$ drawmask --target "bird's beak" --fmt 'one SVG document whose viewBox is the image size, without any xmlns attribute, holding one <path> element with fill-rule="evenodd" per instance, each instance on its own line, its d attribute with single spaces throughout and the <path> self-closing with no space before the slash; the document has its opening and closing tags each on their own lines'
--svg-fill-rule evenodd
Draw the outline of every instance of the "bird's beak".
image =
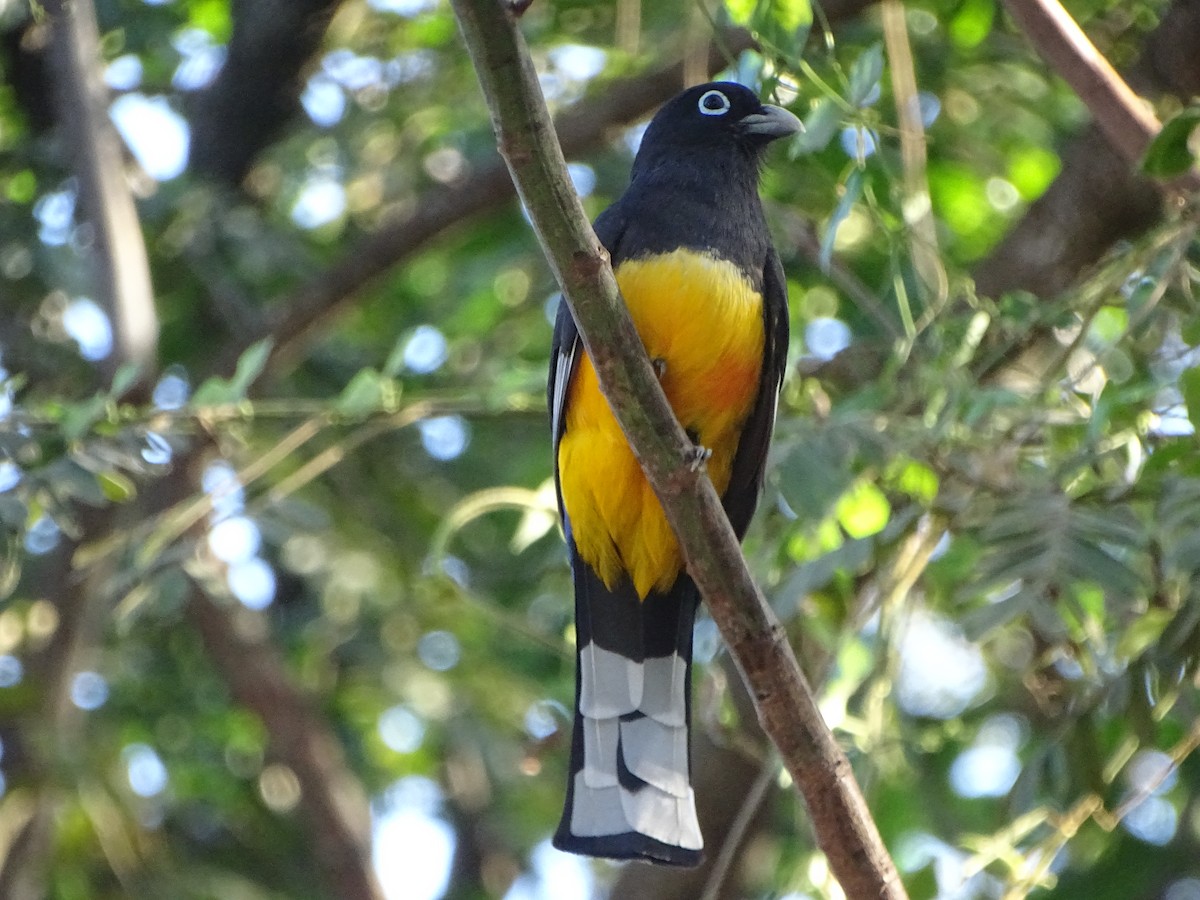
<svg viewBox="0 0 1200 900">
<path fill-rule="evenodd" d="M 764 137 L 771 140 L 799 133 L 804 131 L 803 123 L 795 115 L 783 108 L 771 105 L 763 105 L 761 112 L 748 115 L 742 118 L 739 123 L 741 130 L 745 133 Z"/>
</svg>

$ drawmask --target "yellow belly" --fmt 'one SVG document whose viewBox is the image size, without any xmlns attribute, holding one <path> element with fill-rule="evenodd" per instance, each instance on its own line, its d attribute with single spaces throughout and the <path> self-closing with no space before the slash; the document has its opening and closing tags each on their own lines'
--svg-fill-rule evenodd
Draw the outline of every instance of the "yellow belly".
<svg viewBox="0 0 1200 900">
<path fill-rule="evenodd" d="M 682 425 L 712 454 L 708 462 L 709 475 L 720 495 L 727 487 L 742 428 L 758 393 L 764 342 L 762 299 L 734 264 L 690 250 L 621 263 L 615 275 L 649 357 L 665 362 L 662 387 Z M 579 554 L 611 589 L 625 572 L 642 598 L 651 590 L 667 590 L 683 568 L 680 550 L 657 500 L 599 389 L 593 365 L 585 355 L 580 361 L 568 391 L 565 428 L 558 452 L 562 498 Z"/>
</svg>

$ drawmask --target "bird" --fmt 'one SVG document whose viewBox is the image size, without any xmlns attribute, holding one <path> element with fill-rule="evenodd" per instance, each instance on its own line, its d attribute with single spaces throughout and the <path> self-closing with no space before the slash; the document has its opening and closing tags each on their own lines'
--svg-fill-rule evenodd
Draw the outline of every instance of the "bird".
<svg viewBox="0 0 1200 900">
<path fill-rule="evenodd" d="M 664 514 L 606 401 L 566 300 L 556 314 L 548 386 L 558 503 L 573 577 L 576 630 L 576 699 L 566 799 L 553 846 L 576 854 L 680 866 L 698 866 L 704 851 L 691 780 L 690 731 L 692 633 L 700 597 Z M 622 296 L 673 411 L 697 449 L 740 541 L 758 502 L 786 361 L 789 333 L 785 275 L 768 230 L 757 187 L 768 144 L 802 131 L 801 120 L 780 106 L 764 104 L 752 89 L 732 82 L 713 82 L 689 88 L 661 106 L 644 131 L 625 192 L 594 220 L 594 231 L 608 253 Z"/>
</svg>

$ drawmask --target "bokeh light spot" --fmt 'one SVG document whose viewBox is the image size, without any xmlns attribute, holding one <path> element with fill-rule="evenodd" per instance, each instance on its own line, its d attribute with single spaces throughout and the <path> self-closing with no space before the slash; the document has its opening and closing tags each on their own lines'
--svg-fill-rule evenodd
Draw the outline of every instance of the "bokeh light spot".
<svg viewBox="0 0 1200 900">
<path fill-rule="evenodd" d="M 151 747 L 141 742 L 127 745 L 122 752 L 130 787 L 137 795 L 148 798 L 158 795 L 166 788 L 168 781 L 168 772 L 157 752 Z"/>
<path fill-rule="evenodd" d="M 63 327 L 67 334 L 76 341 L 81 355 L 85 360 L 96 361 L 106 358 L 111 352 L 113 347 L 113 333 L 110 321 L 106 313 L 90 298 L 80 297 L 68 303 L 63 313 Z"/>
<path fill-rule="evenodd" d="M 435 671 L 446 671 L 457 665 L 461 657 L 461 649 L 457 638 L 448 631 L 436 630 L 429 632 L 422 636 L 418 642 L 417 651 L 420 658 L 427 666 Z"/>
<path fill-rule="evenodd" d="M 403 359 L 405 367 L 416 374 L 428 374 L 440 368 L 447 358 L 448 351 L 446 339 L 440 330 L 431 325 L 423 324 L 416 328 L 404 346 Z"/>
<path fill-rule="evenodd" d="M 419 426 L 422 443 L 427 453 L 433 458 L 440 461 L 454 460 L 464 452 L 469 443 L 469 433 L 466 421 L 459 415 L 432 417 L 421 422 Z"/>
<path fill-rule="evenodd" d="M 270 565 L 260 558 L 252 558 L 232 564 L 227 571 L 226 580 L 231 593 L 246 607 L 253 610 L 263 610 L 274 601 L 276 586 L 276 579 L 274 571 Z"/>
<path fill-rule="evenodd" d="M 109 694 L 108 682 L 101 675 L 93 671 L 81 671 L 76 674 L 72 680 L 70 693 L 72 702 L 79 708 L 88 711 L 100 708 L 107 701 Z"/>
<path fill-rule="evenodd" d="M 399 753 L 411 753 L 419 748 L 424 738 L 425 727 L 420 718 L 404 705 L 398 705 L 385 710 L 379 718 L 378 729 L 381 738 L 385 745 Z"/>
<path fill-rule="evenodd" d="M 24 671 L 22 662 L 17 658 L 9 654 L 2 654 L 0 658 L 0 688 L 10 688 L 19 684 L 23 680 Z"/>
</svg>

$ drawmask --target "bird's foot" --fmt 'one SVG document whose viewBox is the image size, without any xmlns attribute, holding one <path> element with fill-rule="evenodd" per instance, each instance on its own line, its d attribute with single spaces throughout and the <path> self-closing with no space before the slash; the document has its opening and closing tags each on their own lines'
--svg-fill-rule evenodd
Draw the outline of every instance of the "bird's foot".
<svg viewBox="0 0 1200 900">
<path fill-rule="evenodd" d="M 686 462 L 690 470 L 694 472 L 700 471 L 707 463 L 712 454 L 712 450 L 699 444 L 695 444 L 688 453 L 686 458 Z"/>
<path fill-rule="evenodd" d="M 667 362 L 665 358 L 661 357 L 653 357 L 651 360 L 651 364 L 657 378 L 661 382 L 666 372 L 667 366 Z"/>
</svg>

